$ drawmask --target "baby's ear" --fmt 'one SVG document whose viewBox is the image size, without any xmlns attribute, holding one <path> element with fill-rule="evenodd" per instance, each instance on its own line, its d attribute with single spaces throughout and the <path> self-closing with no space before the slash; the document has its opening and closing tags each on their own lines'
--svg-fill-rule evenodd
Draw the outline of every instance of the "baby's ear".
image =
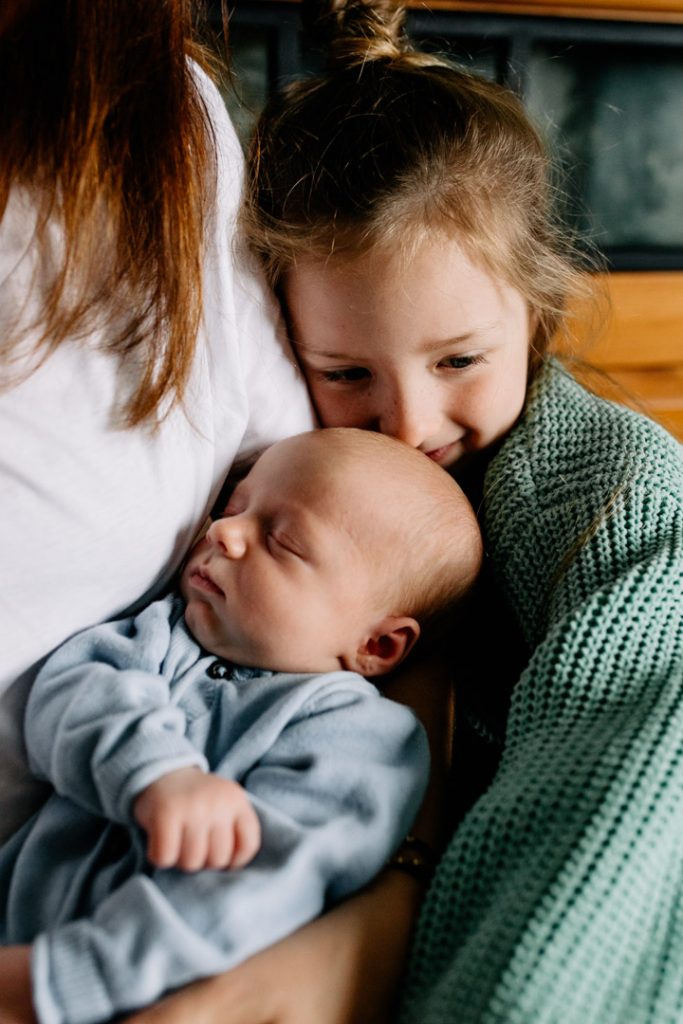
<svg viewBox="0 0 683 1024">
<path fill-rule="evenodd" d="M 387 616 L 378 623 L 364 640 L 355 653 L 345 666 L 367 677 L 379 676 L 389 672 L 405 658 L 416 642 L 420 634 L 420 627 L 416 620 L 407 616 Z"/>
</svg>

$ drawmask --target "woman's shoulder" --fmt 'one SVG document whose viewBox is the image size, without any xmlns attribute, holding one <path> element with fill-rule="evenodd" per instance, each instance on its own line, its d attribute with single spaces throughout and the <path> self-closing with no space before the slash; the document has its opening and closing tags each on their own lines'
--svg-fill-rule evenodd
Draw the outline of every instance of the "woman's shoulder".
<svg viewBox="0 0 683 1024">
<path fill-rule="evenodd" d="M 210 75 L 196 61 L 190 60 L 188 64 L 190 74 L 206 116 L 208 128 L 215 148 L 217 165 L 217 200 L 219 208 L 219 218 L 226 215 L 232 220 L 236 215 L 243 185 L 244 169 L 244 159 L 241 145 L 227 110 L 225 102 L 217 85 Z M 221 203 L 227 205 L 228 209 L 220 210 Z"/>
</svg>

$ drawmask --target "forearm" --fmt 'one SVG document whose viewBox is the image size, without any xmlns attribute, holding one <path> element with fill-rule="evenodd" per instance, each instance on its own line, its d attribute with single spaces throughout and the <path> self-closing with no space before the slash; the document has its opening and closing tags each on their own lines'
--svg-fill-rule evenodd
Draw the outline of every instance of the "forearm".
<svg viewBox="0 0 683 1024">
<path fill-rule="evenodd" d="M 160 670 L 170 644 L 172 616 L 176 614 L 170 599 L 147 606 L 135 619 L 124 619 L 95 626 L 69 639 L 47 660 L 30 690 L 23 729 L 32 773 L 51 782 L 58 792 L 100 815 L 128 821 L 127 813 L 110 806 L 109 791 L 131 777 L 148 759 L 151 748 L 161 746 L 171 760 L 187 754 L 182 742 L 186 729 L 185 718 L 170 701 L 169 681 Z M 140 736 L 140 724 L 144 723 L 144 736 Z M 166 767 L 180 767 L 176 762 Z"/>
<path fill-rule="evenodd" d="M 192 985 L 129 1019 L 131 1024 L 250 1024 L 382 1024 L 391 1020 L 396 991 L 401 979 L 422 894 L 421 884 L 403 872 L 386 870 L 372 885 L 282 942 L 254 956 L 232 971 Z"/>
<path fill-rule="evenodd" d="M 288 948 L 282 947 L 282 969 L 277 971 L 277 946 L 247 962 L 243 974 L 230 971 L 217 980 L 216 993 L 221 1000 L 223 1011 L 232 1006 L 235 996 L 245 1007 L 244 1024 L 255 1024 L 248 1016 L 249 999 L 265 985 L 269 990 L 267 1011 L 262 1024 L 380 1024 L 391 1019 L 396 994 L 403 972 L 422 895 L 422 885 L 402 871 L 386 870 L 373 884 L 332 911 L 290 937 Z M 243 1018 L 217 1014 L 215 1023 L 236 1024 Z M 318 972 L 324 975 L 324 985 L 305 984 Z"/>
<path fill-rule="evenodd" d="M 451 672 L 444 660 L 434 659 L 418 661 L 397 673 L 383 689 L 387 696 L 411 707 L 416 713 L 427 733 L 431 758 L 429 784 L 411 832 L 437 851 L 443 848 L 448 840 L 447 827 L 447 818 L 444 812 L 450 780 L 454 726 L 454 690 Z"/>
<path fill-rule="evenodd" d="M 31 995 L 30 964 L 30 946 L 8 946 L 0 949 L 0 1021 L 4 1024 L 36 1024 L 37 1020 L 33 1007 Z"/>
<path fill-rule="evenodd" d="M 48 780 L 61 795 L 94 814 L 129 824 L 132 798 L 167 772 L 194 765 L 206 770 L 206 759 L 193 746 L 186 736 L 187 723 L 183 710 L 170 700 L 169 685 L 162 675 L 141 670 L 120 670 L 104 663 L 90 662 L 50 673 L 46 671 L 36 682 L 29 701 L 25 733 L 31 768 L 37 776 Z"/>
</svg>

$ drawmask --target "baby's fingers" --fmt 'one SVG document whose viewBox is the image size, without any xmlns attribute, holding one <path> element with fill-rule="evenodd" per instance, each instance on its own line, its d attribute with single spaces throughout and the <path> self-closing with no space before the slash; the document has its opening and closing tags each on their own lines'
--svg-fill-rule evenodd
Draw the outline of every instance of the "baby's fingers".
<svg viewBox="0 0 683 1024">
<path fill-rule="evenodd" d="M 183 830 L 177 866 L 186 872 L 195 872 L 208 866 L 209 834 L 206 828 L 187 824 Z"/>
<path fill-rule="evenodd" d="M 228 819 L 213 826 L 208 840 L 207 867 L 218 870 L 222 870 L 231 867 L 235 840 L 235 833 L 232 820 Z"/>
<path fill-rule="evenodd" d="M 167 818 L 163 818 L 159 821 L 153 822 L 148 826 L 148 833 L 147 856 L 151 863 L 160 868 L 168 868 L 176 866 L 180 855 L 181 843 L 181 830 L 178 824 Z"/>
<path fill-rule="evenodd" d="M 230 867 L 235 868 L 243 867 L 251 861 L 260 849 L 261 843 L 261 830 L 258 816 L 250 804 L 246 804 L 244 808 L 236 818 L 234 829 L 234 847 Z"/>
</svg>

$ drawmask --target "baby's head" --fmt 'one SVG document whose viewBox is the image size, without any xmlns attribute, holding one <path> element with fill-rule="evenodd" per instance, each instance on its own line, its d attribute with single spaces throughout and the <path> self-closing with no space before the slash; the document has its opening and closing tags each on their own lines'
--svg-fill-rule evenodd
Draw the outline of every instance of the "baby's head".
<svg viewBox="0 0 683 1024">
<path fill-rule="evenodd" d="M 186 602 L 186 623 L 199 643 L 211 652 L 241 664 L 283 671 L 322 672 L 344 667 L 370 677 L 390 671 L 409 652 L 422 630 L 445 614 L 466 593 L 478 573 L 482 555 L 481 539 L 473 510 L 457 484 L 443 470 L 418 451 L 383 435 L 346 428 L 314 431 L 281 441 L 267 450 L 233 492 L 222 517 L 216 520 L 191 552 L 182 574 L 181 589 Z"/>
</svg>

